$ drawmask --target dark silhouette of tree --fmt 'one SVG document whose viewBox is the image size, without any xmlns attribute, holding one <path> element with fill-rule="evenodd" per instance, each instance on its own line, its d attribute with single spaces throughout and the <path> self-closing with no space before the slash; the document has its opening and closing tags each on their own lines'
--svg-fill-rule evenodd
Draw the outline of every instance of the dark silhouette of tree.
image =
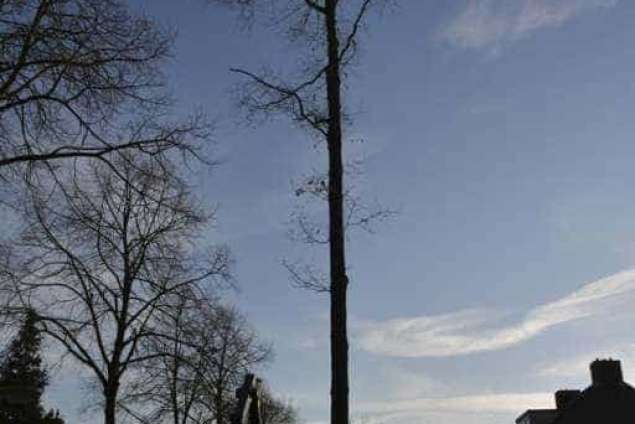
<svg viewBox="0 0 635 424">
<path fill-rule="evenodd" d="M 292 405 L 274 397 L 266 387 L 260 394 L 262 424 L 297 424 L 300 422 L 297 411 Z"/>
<path fill-rule="evenodd" d="M 26 312 L 20 329 L 8 347 L 3 353 L 3 359 L 0 365 L 0 423 L 15 424 L 60 424 L 64 423 L 57 412 L 51 411 L 45 414 L 41 402 L 41 397 L 48 383 L 47 372 L 42 368 L 41 347 L 41 336 L 36 327 L 37 314 L 29 308 Z"/>
<path fill-rule="evenodd" d="M 184 183 L 175 178 L 166 161 L 160 164 L 144 157 L 129 157 L 115 163 L 125 178 L 117 178 L 106 165 L 97 163 L 93 167 L 76 169 L 72 180 L 32 192 L 30 204 L 26 205 L 23 218 L 27 224 L 24 232 L 15 242 L 17 257 L 11 275 L 16 300 L 40 310 L 37 324 L 42 334 L 61 345 L 71 357 L 87 368 L 96 379 L 103 402 L 102 406 L 106 424 L 115 424 L 119 398 L 127 374 L 132 367 L 167 354 L 163 352 L 148 352 L 141 348 L 148 339 L 172 337 L 163 331 L 162 320 L 187 298 L 195 298 L 211 287 L 212 280 L 229 278 L 230 257 L 225 248 L 210 249 L 206 254 L 198 254 L 192 243 L 209 218 L 193 201 Z"/>
<path fill-rule="evenodd" d="M 211 311 L 210 319 L 217 324 L 213 331 L 207 331 L 206 355 L 203 364 L 202 375 L 204 379 L 203 385 L 207 399 L 211 401 L 211 405 L 217 424 L 229 424 L 232 411 L 231 403 L 235 396 L 235 390 L 239 387 L 246 372 L 262 364 L 268 360 L 271 354 L 270 347 L 260 342 L 256 334 L 247 323 L 244 317 L 239 314 L 235 309 L 221 306 Z M 197 331 L 205 332 L 204 320 Z"/>
<path fill-rule="evenodd" d="M 146 362 L 139 367 L 135 384 L 130 387 L 124 401 L 128 404 L 127 411 L 139 421 L 145 423 L 169 422 L 176 424 L 203 424 L 208 423 L 229 424 L 234 402 L 235 392 L 248 370 L 263 365 L 271 355 L 271 348 L 259 340 L 244 318 L 233 308 L 224 306 L 208 299 L 184 303 L 164 317 L 163 331 L 171 337 L 160 339 L 149 339 L 144 347 L 149 355 L 155 355 L 156 359 Z M 135 404 L 140 405 L 144 413 L 135 412 Z"/>
<path fill-rule="evenodd" d="M 206 132 L 199 118 L 171 123 L 165 118 L 172 102 L 166 94 L 164 79 L 161 74 L 161 64 L 169 56 L 173 37 L 149 19 L 131 14 L 125 1 L 117 0 L 3 0 L 0 4 L 0 176 L 6 178 L 13 173 L 32 175 L 36 171 L 54 172 L 64 159 L 93 158 L 113 166 L 115 158 L 125 158 L 124 151 L 158 159 L 172 150 L 195 153 L 194 140 Z"/>
<path fill-rule="evenodd" d="M 351 62 L 356 50 L 359 31 L 374 0 L 363 0 L 346 2 L 335 0 L 305 0 L 291 2 L 277 1 L 288 9 L 278 15 L 290 18 L 289 32 L 295 41 L 304 41 L 303 51 L 308 55 L 299 61 L 304 65 L 301 77 L 294 81 L 266 73 L 258 74 L 242 69 L 232 69 L 249 80 L 241 104 L 251 113 L 284 113 L 290 115 L 294 121 L 307 128 L 326 143 L 328 170 L 326 178 L 312 178 L 308 188 L 301 189 L 325 197 L 328 203 L 328 229 L 325 237 L 321 238 L 329 247 L 329 270 L 326 283 L 310 269 L 309 277 L 303 277 L 297 268 L 290 267 L 294 281 L 310 289 L 326 292 L 330 295 L 331 385 L 331 424 L 349 424 L 349 412 L 348 339 L 347 332 L 347 294 L 349 279 L 347 275 L 345 230 L 347 218 L 345 206 L 346 190 L 344 183 L 343 142 L 344 127 L 347 120 L 342 100 L 344 69 Z M 309 228 L 311 234 L 316 234 Z"/>
<path fill-rule="evenodd" d="M 252 373 L 249 372 L 244 375 L 243 382 L 236 390 L 236 397 L 233 402 L 233 411 L 230 422 L 233 424 L 296 424 L 298 421 L 297 413 L 290 403 L 285 403 L 274 397 L 262 380 Z"/>
</svg>

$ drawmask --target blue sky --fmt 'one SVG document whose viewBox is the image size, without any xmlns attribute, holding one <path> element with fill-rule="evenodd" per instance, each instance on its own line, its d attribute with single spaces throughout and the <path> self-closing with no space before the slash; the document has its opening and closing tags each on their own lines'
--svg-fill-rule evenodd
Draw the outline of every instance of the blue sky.
<svg viewBox="0 0 635 424">
<path fill-rule="evenodd" d="M 353 417 L 371 423 L 509 424 L 528 407 L 551 407 L 551 393 L 560 388 L 585 386 L 589 381 L 587 364 L 599 355 L 623 358 L 626 378 L 635 382 L 635 342 L 632 307 L 635 296 L 635 174 L 635 118 L 635 3 L 615 0 L 457 0 L 440 2 L 405 0 L 370 19 L 359 61 L 348 80 L 347 103 L 355 118 L 346 136 L 365 141 L 346 145 L 348 159 L 364 158 L 364 175 L 356 183 L 364 197 L 401 210 L 397 217 L 378 226 L 375 234 L 354 233 L 350 240 L 350 315 Z M 182 110 L 200 107 L 216 122 L 217 153 L 224 163 L 210 172 L 200 171 L 193 180 L 203 201 L 220 206 L 217 225 L 205 239 L 229 244 L 235 255 L 239 292 L 231 295 L 265 339 L 273 341 L 277 359 L 263 372 L 272 390 L 293 401 L 308 424 L 327 422 L 329 386 L 327 298 L 292 288 L 280 260 L 305 256 L 324 266 L 327 258 L 287 239 L 287 221 L 297 202 L 290 183 L 324 164 L 322 150 L 314 148 L 314 141 L 281 116 L 257 126 L 243 125 L 230 88 L 240 80 L 228 72 L 233 65 L 254 69 L 275 62 L 287 69 L 297 56 L 274 31 L 257 24 L 249 33 L 241 30 L 232 11 L 206 6 L 200 0 L 136 0 L 140 7 L 166 25 L 178 29 L 175 57 L 168 69 L 169 82 Z M 79 382 L 73 376 L 58 377 L 49 397 L 74 422 L 89 422 L 77 417 Z"/>
</svg>

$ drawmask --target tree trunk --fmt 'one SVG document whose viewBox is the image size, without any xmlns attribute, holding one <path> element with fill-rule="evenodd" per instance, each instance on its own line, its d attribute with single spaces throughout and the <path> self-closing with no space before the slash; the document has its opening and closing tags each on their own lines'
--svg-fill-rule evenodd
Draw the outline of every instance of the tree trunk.
<svg viewBox="0 0 635 424">
<path fill-rule="evenodd" d="M 215 402 L 216 416 L 216 424 L 225 424 L 226 420 L 226 415 L 224 405 L 224 400 L 222 396 L 220 391 L 215 395 L 214 404 Z"/>
<path fill-rule="evenodd" d="M 104 424 L 116 424 L 116 406 L 117 390 L 115 386 L 111 386 L 106 388 L 104 392 L 105 397 L 104 414 Z"/>
<path fill-rule="evenodd" d="M 337 0 L 326 0 L 324 9 L 327 37 L 328 68 L 326 72 L 327 94 L 329 121 L 327 138 L 329 161 L 329 180 L 328 184 L 330 261 L 331 370 L 332 374 L 331 387 L 331 424 L 349 424 L 349 403 L 347 319 L 347 293 L 348 279 L 346 274 L 343 208 L 342 124 L 339 43 L 337 32 Z"/>
</svg>

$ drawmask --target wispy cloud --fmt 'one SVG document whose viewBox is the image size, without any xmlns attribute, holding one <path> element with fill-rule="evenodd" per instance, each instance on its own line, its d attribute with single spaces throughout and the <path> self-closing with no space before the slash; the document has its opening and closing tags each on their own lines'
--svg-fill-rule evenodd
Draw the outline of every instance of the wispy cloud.
<svg viewBox="0 0 635 424">
<path fill-rule="evenodd" d="M 466 48 L 480 48 L 488 46 L 499 46 L 504 43 L 517 40 L 538 29 L 559 26 L 583 12 L 600 8 L 613 7 L 618 0 L 468 0 L 465 6 L 441 33 L 442 38 L 455 45 Z"/>
<path fill-rule="evenodd" d="M 535 392 L 537 393 L 507 393 L 481 394 L 455 397 L 435 398 L 418 398 L 414 399 L 384 402 L 369 402 L 356 404 L 354 408 L 369 414 L 404 413 L 451 412 L 518 412 L 530 408 L 541 408 L 550 407 L 553 402 L 553 395 L 549 393 Z"/>
<path fill-rule="evenodd" d="M 528 340 L 554 326 L 587 317 L 598 315 L 608 311 L 615 312 L 617 305 L 625 303 L 625 294 L 635 294 L 635 270 L 628 270 L 584 285 L 576 291 L 558 300 L 535 307 L 526 312 L 522 318 L 511 323 L 500 324 L 509 318 L 502 312 L 479 309 L 464 310 L 446 314 L 394 319 L 383 322 L 368 323 L 361 328 L 357 340 L 363 349 L 376 354 L 404 357 L 448 356 L 503 349 Z"/>
</svg>

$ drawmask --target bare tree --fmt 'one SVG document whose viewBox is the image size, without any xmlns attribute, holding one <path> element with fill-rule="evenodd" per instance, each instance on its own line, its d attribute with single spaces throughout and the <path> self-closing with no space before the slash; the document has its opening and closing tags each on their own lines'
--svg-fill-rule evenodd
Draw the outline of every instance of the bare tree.
<svg viewBox="0 0 635 424">
<path fill-rule="evenodd" d="M 260 394 L 261 408 L 261 413 L 263 424 L 297 424 L 300 422 L 297 411 L 290 403 L 286 403 L 275 397 L 273 395 L 266 387 Z"/>
<path fill-rule="evenodd" d="M 231 260 L 225 248 L 211 250 L 203 257 L 196 255 L 193 239 L 209 219 L 193 203 L 186 187 L 169 172 L 165 172 L 167 161 L 161 164 L 143 157 L 127 159 L 114 162 L 124 178 L 116 177 L 106 165 L 97 163 L 93 167 L 75 168 L 72 179 L 64 184 L 53 184 L 32 191 L 30 204 L 25 207 L 24 217 L 29 225 L 16 243 L 11 276 L 19 306 L 29 306 L 38 312 L 40 331 L 65 348 L 67 354 L 91 371 L 101 391 L 105 424 L 116 423 L 118 400 L 125 377 L 134 366 L 169 354 L 165 352 L 148 352 L 141 348 L 149 339 L 173 337 L 160 325 L 183 301 L 201 296 L 212 279 L 228 279 Z"/>
<path fill-rule="evenodd" d="M 325 194 L 328 202 L 328 233 L 323 237 L 329 248 L 329 264 L 328 283 L 326 288 L 310 269 L 311 279 L 302 281 L 302 277 L 297 271 L 291 276 L 301 284 L 330 294 L 331 380 L 331 424 L 349 424 L 348 342 L 347 329 L 347 291 L 349 283 L 346 264 L 345 230 L 346 224 L 343 152 L 343 134 L 347 117 L 344 111 L 342 98 L 344 70 L 354 57 L 359 31 L 374 0 L 343 1 L 333 0 L 305 0 L 292 2 L 282 2 L 288 10 L 278 16 L 287 16 L 291 21 L 288 32 L 294 40 L 302 42 L 306 55 L 300 62 L 304 65 L 299 78 L 281 78 L 269 72 L 258 74 L 242 69 L 232 70 L 250 80 L 241 104 L 251 113 L 286 113 L 297 123 L 307 128 L 320 139 L 326 141 L 328 164 L 327 178 L 315 181 L 309 188 L 320 194 Z M 306 228 L 308 234 L 315 234 L 312 228 Z"/>
<path fill-rule="evenodd" d="M 126 413 L 141 423 L 171 422 L 175 424 L 202 423 L 206 422 L 199 409 L 198 364 L 196 356 L 197 347 L 194 343 L 197 335 L 191 332 L 190 323 L 197 311 L 197 302 L 193 299 L 181 298 L 168 313 L 164 314 L 160 319 L 161 332 L 170 336 L 165 338 L 150 338 L 144 341 L 141 347 L 146 353 L 152 355 L 152 359 L 139 364 L 135 367 L 128 385 L 122 395 L 120 404 Z"/>
<path fill-rule="evenodd" d="M 164 323 L 164 332 L 171 337 L 164 339 L 149 339 L 145 347 L 147 353 L 157 358 L 146 362 L 139 367 L 135 385 L 131 386 L 126 400 L 130 406 L 126 409 L 132 412 L 135 404 L 144 406 L 144 412 L 133 414 L 142 423 L 170 422 L 176 424 L 188 424 L 229 423 L 235 392 L 248 370 L 261 366 L 270 358 L 271 348 L 261 342 L 242 316 L 233 308 L 226 307 L 207 299 L 200 299 L 173 310 Z"/>
<path fill-rule="evenodd" d="M 0 171 L 5 179 L 10 173 L 44 168 L 50 171 L 63 159 L 83 157 L 98 159 L 112 166 L 115 160 L 125 159 L 124 151 L 133 151 L 153 158 L 173 150 L 196 154 L 194 140 L 207 134 L 199 118 L 170 123 L 166 118 L 171 102 L 166 93 L 160 65 L 169 55 L 173 37 L 149 19 L 131 14 L 125 2 L 120 0 L 2 0 L 0 4 Z"/>
<path fill-rule="evenodd" d="M 220 307 L 213 311 L 213 319 L 217 324 L 215 331 L 208 336 L 210 340 L 209 347 L 216 351 L 216 355 L 210 355 L 205 363 L 204 372 L 206 382 L 204 386 L 214 414 L 217 424 L 229 424 L 235 392 L 247 371 L 266 362 L 271 357 L 271 348 L 259 341 L 255 332 L 250 328 L 245 319 L 234 308 Z M 205 330 L 203 326 L 205 321 L 201 321 L 201 333 Z"/>
</svg>

